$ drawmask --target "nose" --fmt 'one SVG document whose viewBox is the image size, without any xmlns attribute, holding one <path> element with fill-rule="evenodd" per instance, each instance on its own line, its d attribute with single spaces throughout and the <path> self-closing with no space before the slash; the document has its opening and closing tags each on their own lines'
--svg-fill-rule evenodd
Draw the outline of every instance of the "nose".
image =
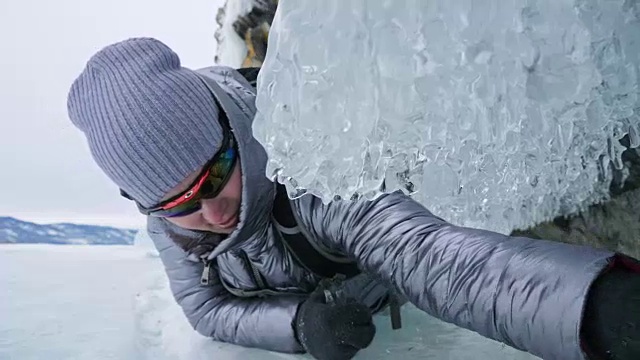
<svg viewBox="0 0 640 360">
<path fill-rule="evenodd" d="M 216 225 L 222 224 L 225 218 L 227 211 L 227 207 L 228 203 L 224 197 L 218 197 L 210 199 L 205 199 L 201 200 L 201 207 L 202 215 L 205 220 L 211 224 Z"/>
</svg>

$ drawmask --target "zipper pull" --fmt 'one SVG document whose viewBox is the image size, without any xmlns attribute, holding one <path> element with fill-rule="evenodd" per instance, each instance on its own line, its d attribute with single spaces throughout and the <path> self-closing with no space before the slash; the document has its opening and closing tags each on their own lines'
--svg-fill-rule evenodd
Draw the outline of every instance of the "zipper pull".
<svg viewBox="0 0 640 360">
<path fill-rule="evenodd" d="M 208 285 L 209 285 L 210 277 L 211 261 L 205 261 L 204 263 L 204 267 L 200 282 L 200 284 L 205 286 Z"/>
</svg>

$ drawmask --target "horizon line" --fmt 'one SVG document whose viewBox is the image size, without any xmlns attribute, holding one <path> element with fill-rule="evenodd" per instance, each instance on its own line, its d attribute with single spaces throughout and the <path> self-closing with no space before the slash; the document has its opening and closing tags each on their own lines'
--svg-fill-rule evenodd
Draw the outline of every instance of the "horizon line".
<svg viewBox="0 0 640 360">
<path fill-rule="evenodd" d="M 22 221 L 34 223 L 42 225 L 47 225 L 65 223 L 80 225 L 104 226 L 118 228 L 122 229 L 137 230 L 146 226 L 146 222 L 144 216 L 134 218 L 130 217 L 118 217 L 98 215 L 77 215 L 73 214 L 61 215 L 37 214 L 18 214 L 2 213 L 1 216 L 11 217 Z"/>
</svg>

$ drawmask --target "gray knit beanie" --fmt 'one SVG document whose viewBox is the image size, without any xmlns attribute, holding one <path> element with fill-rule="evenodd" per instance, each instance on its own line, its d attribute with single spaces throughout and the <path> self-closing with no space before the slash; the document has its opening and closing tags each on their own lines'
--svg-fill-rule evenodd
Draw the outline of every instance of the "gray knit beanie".
<svg viewBox="0 0 640 360">
<path fill-rule="evenodd" d="M 71 86 L 67 104 L 70 120 L 85 134 L 92 156 L 100 167 L 115 183 L 143 206 L 148 207 L 158 203 L 164 195 L 212 157 L 220 145 L 222 137 L 222 130 L 218 121 L 219 110 L 210 91 L 194 71 L 181 67 L 179 57 L 168 47 L 158 40 L 147 38 L 134 38 L 108 46 L 97 53 L 89 60 L 84 70 Z"/>
</svg>

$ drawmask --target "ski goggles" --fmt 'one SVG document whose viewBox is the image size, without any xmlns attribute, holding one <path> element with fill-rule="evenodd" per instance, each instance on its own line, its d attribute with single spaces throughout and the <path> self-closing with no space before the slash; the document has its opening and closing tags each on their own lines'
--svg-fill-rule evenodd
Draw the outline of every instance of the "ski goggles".
<svg viewBox="0 0 640 360">
<path fill-rule="evenodd" d="M 201 209 L 201 199 L 208 199 L 216 197 L 224 187 L 228 181 L 232 173 L 238 157 L 236 142 L 231 132 L 225 128 L 221 149 L 204 165 L 203 169 L 196 179 L 189 186 L 186 191 L 149 208 L 146 208 L 136 202 L 139 210 L 142 214 L 157 217 L 176 217 L 189 215 Z M 132 198 L 122 191 L 122 195 L 130 199 Z"/>
</svg>

